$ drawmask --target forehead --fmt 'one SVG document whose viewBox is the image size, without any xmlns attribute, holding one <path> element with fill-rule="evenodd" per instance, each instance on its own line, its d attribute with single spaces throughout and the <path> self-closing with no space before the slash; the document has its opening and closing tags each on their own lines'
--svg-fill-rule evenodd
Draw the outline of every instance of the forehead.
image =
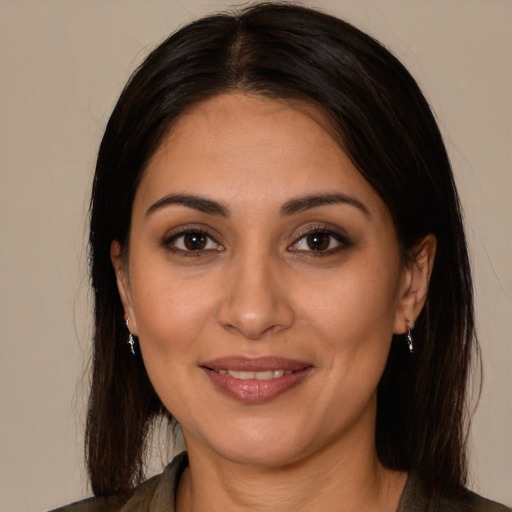
<svg viewBox="0 0 512 512">
<path fill-rule="evenodd" d="M 273 100 L 259 96 L 235 93 L 220 95 L 195 105 L 178 118 L 149 162 L 137 193 L 138 199 L 148 203 L 167 193 L 192 193 L 204 195 L 215 193 L 216 198 L 229 201 L 270 202 L 282 203 L 294 196 L 330 191 L 363 195 L 367 201 L 381 207 L 378 196 L 354 166 L 342 148 L 327 117 L 319 109 L 303 103 Z"/>
</svg>

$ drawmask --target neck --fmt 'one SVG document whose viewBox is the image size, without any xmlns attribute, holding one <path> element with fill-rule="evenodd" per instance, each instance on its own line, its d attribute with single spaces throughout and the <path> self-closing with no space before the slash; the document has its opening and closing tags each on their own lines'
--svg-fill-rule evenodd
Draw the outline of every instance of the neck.
<svg viewBox="0 0 512 512">
<path fill-rule="evenodd" d="M 253 511 L 296 512 L 316 510 L 338 510 L 346 512 L 372 510 L 396 512 L 407 474 L 392 471 L 383 467 L 377 458 L 373 436 L 361 439 L 360 431 L 356 435 L 344 437 L 343 441 L 335 440 L 323 449 L 294 462 L 277 467 L 245 465 L 224 459 L 191 443 L 188 447 L 190 465 L 181 478 L 177 498 L 177 512 Z"/>
</svg>

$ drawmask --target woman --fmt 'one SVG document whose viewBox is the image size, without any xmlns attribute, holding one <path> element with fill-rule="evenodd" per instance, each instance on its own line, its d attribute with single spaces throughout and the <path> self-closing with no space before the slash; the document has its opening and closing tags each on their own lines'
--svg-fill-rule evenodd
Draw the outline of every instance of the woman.
<svg viewBox="0 0 512 512">
<path fill-rule="evenodd" d="M 90 247 L 96 321 L 93 373 L 86 438 L 90 479 L 96 498 L 68 507 L 72 510 L 168 511 L 239 510 L 508 510 L 466 491 L 465 387 L 475 342 L 471 277 L 458 199 L 444 145 L 428 104 L 404 67 L 374 40 L 339 19 L 301 7 L 271 4 L 252 6 L 239 14 L 211 16 L 186 26 L 160 45 L 144 62 L 125 88 L 108 124 L 99 153 L 92 198 Z M 187 451 L 176 458 L 161 475 L 144 483 L 144 457 L 152 427 L 161 416 L 180 423 Z"/>
</svg>

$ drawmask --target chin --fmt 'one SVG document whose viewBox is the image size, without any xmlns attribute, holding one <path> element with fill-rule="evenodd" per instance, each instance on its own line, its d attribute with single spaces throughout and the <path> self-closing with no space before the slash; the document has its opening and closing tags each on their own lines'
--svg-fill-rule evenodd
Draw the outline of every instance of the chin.
<svg viewBox="0 0 512 512">
<path fill-rule="evenodd" d="M 260 444 L 255 446 L 250 446 L 246 443 L 239 446 L 230 446 L 220 452 L 224 458 L 234 463 L 246 466 L 255 466 L 263 468 L 274 468 L 286 466 L 295 462 L 301 459 L 300 453 L 297 453 L 297 446 L 293 449 L 281 446 L 273 446 Z"/>
<path fill-rule="evenodd" d="M 264 467 L 279 467 L 294 463 L 307 455 L 312 448 L 309 443 L 305 443 L 303 432 L 297 432 L 289 425 L 269 425 L 268 423 L 256 425 L 252 422 L 243 422 L 245 424 L 230 425 L 228 429 L 215 435 L 210 431 L 203 441 L 215 452 L 223 458 L 237 464 Z"/>
</svg>

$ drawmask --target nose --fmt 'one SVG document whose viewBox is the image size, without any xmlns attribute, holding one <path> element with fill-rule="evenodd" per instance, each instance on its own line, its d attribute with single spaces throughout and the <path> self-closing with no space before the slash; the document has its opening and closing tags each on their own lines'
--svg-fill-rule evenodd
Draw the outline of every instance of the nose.
<svg viewBox="0 0 512 512">
<path fill-rule="evenodd" d="M 289 290 L 286 285 L 283 273 L 278 264 L 263 256 L 253 255 L 242 259 L 233 265 L 222 296 L 222 301 L 218 310 L 218 321 L 223 327 L 244 337 L 251 340 L 258 340 L 271 333 L 276 333 L 290 327 L 294 321 L 295 313 L 289 298 Z"/>
</svg>

